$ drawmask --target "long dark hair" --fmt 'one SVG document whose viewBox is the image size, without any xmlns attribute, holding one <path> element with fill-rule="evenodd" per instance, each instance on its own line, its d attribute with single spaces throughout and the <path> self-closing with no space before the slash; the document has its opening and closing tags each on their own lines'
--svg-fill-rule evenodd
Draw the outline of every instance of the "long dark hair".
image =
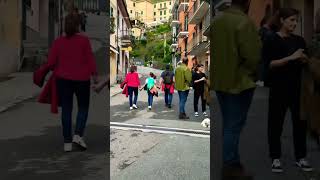
<svg viewBox="0 0 320 180">
<path fill-rule="evenodd" d="M 65 26 L 64 28 L 67 38 L 69 38 L 79 32 L 79 20 L 78 16 L 71 14 L 70 14 L 65 17 Z"/>
<path fill-rule="evenodd" d="M 276 15 L 275 25 L 276 24 L 278 28 L 279 31 L 282 26 L 281 19 L 286 19 L 292 16 L 298 15 L 297 16 L 301 13 L 296 9 L 290 8 L 280 8 Z"/>
<path fill-rule="evenodd" d="M 130 68 L 130 72 L 133 73 L 135 72 L 137 68 L 135 67 L 137 66 L 132 65 Z"/>
</svg>

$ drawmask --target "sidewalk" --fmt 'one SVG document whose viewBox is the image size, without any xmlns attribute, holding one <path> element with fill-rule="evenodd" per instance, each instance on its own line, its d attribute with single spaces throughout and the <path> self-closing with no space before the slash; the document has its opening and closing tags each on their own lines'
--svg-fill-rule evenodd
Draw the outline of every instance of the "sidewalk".
<svg viewBox="0 0 320 180">
<path fill-rule="evenodd" d="M 121 93 L 122 93 L 123 89 L 121 89 L 119 84 L 113 84 L 112 86 L 111 84 L 110 91 L 110 97 L 113 97 Z"/>
<path fill-rule="evenodd" d="M 41 89 L 33 84 L 32 79 L 32 75 L 34 75 L 30 72 L 31 73 L 15 73 L 10 75 L 10 77 L 14 77 L 12 79 L 0 83 L 1 94 L 0 99 L 0 113 L 5 111 L 21 102 L 31 99 L 37 96 L 41 91 Z"/>
<path fill-rule="evenodd" d="M 0 82 L 0 94 L 1 92 L 0 101 L 0 113 L 4 112 L 20 103 L 30 99 L 36 98 L 40 93 L 42 89 L 33 84 L 33 72 L 18 72 L 10 75 L 8 76 L 13 78 L 12 79 L 2 82 Z M 97 52 L 102 46 L 101 42 L 98 41 L 93 39 L 90 39 L 91 45 L 93 52 Z"/>
</svg>

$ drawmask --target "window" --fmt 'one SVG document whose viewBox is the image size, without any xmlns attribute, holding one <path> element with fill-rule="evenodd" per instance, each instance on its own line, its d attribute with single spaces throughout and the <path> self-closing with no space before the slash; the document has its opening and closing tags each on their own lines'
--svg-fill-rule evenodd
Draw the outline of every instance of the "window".
<svg viewBox="0 0 320 180">
<path fill-rule="evenodd" d="M 160 20 L 162 20 L 162 17 L 160 17 Z"/>
<path fill-rule="evenodd" d="M 154 8 L 156 8 L 156 4 L 155 3 Z"/>
<path fill-rule="evenodd" d="M 131 9 L 130 11 L 131 15 L 133 12 Z"/>
<path fill-rule="evenodd" d="M 162 11 L 160 11 L 160 17 L 162 15 Z"/>
<path fill-rule="evenodd" d="M 135 3 L 133 3 L 134 8 L 135 7 Z"/>
<path fill-rule="evenodd" d="M 160 4 L 160 8 L 162 8 L 162 4 Z"/>
<path fill-rule="evenodd" d="M 154 16 L 156 16 L 156 12 L 154 12 Z"/>
<path fill-rule="evenodd" d="M 166 3 L 164 3 L 164 7 L 166 7 Z"/>
<path fill-rule="evenodd" d="M 164 12 L 164 15 L 166 15 L 166 9 Z"/>
<path fill-rule="evenodd" d="M 171 1 L 170 0 L 169 5 L 171 5 Z"/>
<path fill-rule="evenodd" d="M 156 21 L 156 18 L 154 18 L 154 21 Z"/>
<path fill-rule="evenodd" d="M 141 15 L 143 15 L 143 11 L 141 11 Z"/>
</svg>

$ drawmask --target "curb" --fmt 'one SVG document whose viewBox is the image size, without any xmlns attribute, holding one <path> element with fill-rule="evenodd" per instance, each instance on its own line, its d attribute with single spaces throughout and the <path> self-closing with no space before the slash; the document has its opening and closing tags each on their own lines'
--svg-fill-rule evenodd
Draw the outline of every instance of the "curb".
<svg viewBox="0 0 320 180">
<path fill-rule="evenodd" d="M 30 95 L 32 96 L 19 97 L 15 98 L 12 102 L 7 103 L 7 104 L 0 107 L 0 113 L 3 113 L 16 106 L 26 101 L 36 98 L 39 95 Z"/>
</svg>

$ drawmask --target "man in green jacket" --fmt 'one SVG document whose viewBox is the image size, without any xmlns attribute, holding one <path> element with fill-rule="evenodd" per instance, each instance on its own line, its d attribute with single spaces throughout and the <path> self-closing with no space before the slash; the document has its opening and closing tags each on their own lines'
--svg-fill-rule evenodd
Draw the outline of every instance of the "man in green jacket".
<svg viewBox="0 0 320 180">
<path fill-rule="evenodd" d="M 185 106 L 188 96 L 190 88 L 190 84 L 192 80 L 192 75 L 191 70 L 187 67 L 188 63 L 188 58 L 184 57 L 181 65 L 178 66 L 175 71 L 175 87 L 178 92 L 179 96 L 179 110 L 180 114 L 179 115 L 179 119 L 189 119 L 185 112 Z"/>
<path fill-rule="evenodd" d="M 252 178 L 244 169 L 240 162 L 240 156 L 238 151 L 240 135 L 246 121 L 248 112 L 254 93 L 256 85 L 258 64 L 260 60 L 260 54 L 261 44 L 257 29 L 255 25 L 245 13 L 249 7 L 249 0 L 233 0 L 231 7 L 226 10 L 213 21 L 211 33 L 211 47 L 212 61 L 210 67 L 210 80 L 217 97 L 221 109 L 223 121 L 223 172 L 222 176 L 225 178 L 237 176 L 248 178 Z"/>
</svg>

